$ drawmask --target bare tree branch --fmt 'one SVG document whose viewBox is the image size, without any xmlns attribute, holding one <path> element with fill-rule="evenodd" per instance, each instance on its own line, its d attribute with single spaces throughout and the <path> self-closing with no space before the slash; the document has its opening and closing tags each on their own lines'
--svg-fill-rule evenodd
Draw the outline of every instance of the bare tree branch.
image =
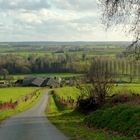
<svg viewBox="0 0 140 140">
<path fill-rule="evenodd" d="M 122 24 L 127 27 L 126 29 L 127 29 L 128 33 L 131 33 L 133 35 L 134 39 L 133 44 L 132 42 L 131 47 L 140 47 L 140 0 L 100 0 L 102 8 L 103 8 L 103 23 L 105 23 L 107 27 L 108 28 L 113 25 Z M 128 30 L 128 26 L 129 28 Z"/>
</svg>

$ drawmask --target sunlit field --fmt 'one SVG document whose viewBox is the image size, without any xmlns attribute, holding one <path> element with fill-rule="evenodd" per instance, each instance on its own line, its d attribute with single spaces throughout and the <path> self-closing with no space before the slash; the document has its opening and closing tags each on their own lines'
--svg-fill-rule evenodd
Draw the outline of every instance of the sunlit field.
<svg viewBox="0 0 140 140">
<path fill-rule="evenodd" d="M 45 74 L 26 74 L 12 75 L 14 78 L 14 80 L 22 79 L 28 77 L 56 77 L 67 78 L 78 77 L 83 75 L 81 74 L 67 73 L 47 73 Z"/>
<path fill-rule="evenodd" d="M 11 88 L 0 88 L 0 101 L 3 102 L 10 101 L 10 100 L 14 101 L 27 95 L 30 94 L 38 88 L 26 87 L 13 87 Z"/>
<path fill-rule="evenodd" d="M 0 122 L 7 118 L 17 114 L 21 112 L 25 111 L 29 109 L 34 105 L 35 105 L 35 104 L 46 91 L 46 89 L 42 88 L 44 89 L 40 89 L 35 93 L 37 94 L 30 99 L 25 102 L 24 101 L 17 105 L 15 109 L 4 109 L 0 110 Z M 8 88 L 0 89 L 0 101 L 4 102 L 8 101 L 12 99 L 12 101 L 14 101 L 18 99 L 20 99 L 25 96 L 30 94 L 36 90 L 36 88 L 30 88 L 26 87 L 28 88 Z"/>
</svg>

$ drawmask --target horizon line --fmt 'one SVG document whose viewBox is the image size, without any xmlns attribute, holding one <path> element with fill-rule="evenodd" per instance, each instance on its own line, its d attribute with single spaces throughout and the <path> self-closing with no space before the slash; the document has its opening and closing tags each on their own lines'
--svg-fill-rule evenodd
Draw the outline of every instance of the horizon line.
<svg viewBox="0 0 140 140">
<path fill-rule="evenodd" d="M 46 41 L 38 41 L 32 40 L 34 41 L 0 41 L 0 43 L 25 43 L 23 42 L 27 43 L 30 42 L 28 43 L 33 42 L 38 42 L 36 43 L 41 42 L 53 42 L 64 43 L 68 43 L 81 42 L 94 42 L 92 43 L 97 42 L 133 42 L 129 40 L 127 41 L 125 40 L 121 41 L 123 40 L 119 41 L 121 40 L 107 41 L 79 41 L 81 40 L 77 41 L 52 41 L 54 40 Z"/>
</svg>

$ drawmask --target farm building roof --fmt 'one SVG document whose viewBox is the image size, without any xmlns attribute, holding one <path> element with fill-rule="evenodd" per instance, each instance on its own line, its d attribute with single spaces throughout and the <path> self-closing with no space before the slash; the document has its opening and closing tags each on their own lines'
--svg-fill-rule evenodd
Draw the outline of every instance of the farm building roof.
<svg viewBox="0 0 140 140">
<path fill-rule="evenodd" d="M 42 78 L 39 77 L 35 78 L 25 78 L 23 81 L 22 85 L 25 86 L 36 86 L 40 87 L 51 86 L 58 86 L 56 85 L 60 84 L 60 79 L 56 78 Z"/>
<path fill-rule="evenodd" d="M 47 86 L 57 86 L 59 84 L 58 80 L 57 80 L 54 78 L 50 78 L 48 82 L 47 81 Z"/>
<path fill-rule="evenodd" d="M 23 81 L 22 85 L 25 86 L 31 86 L 32 85 L 32 81 L 36 78 L 25 78 Z"/>
<path fill-rule="evenodd" d="M 41 87 L 39 86 L 42 86 L 43 82 L 44 82 L 45 78 L 35 78 L 32 82 L 33 85 Z"/>
<path fill-rule="evenodd" d="M 47 86 L 47 84 L 50 79 L 51 78 L 46 78 L 42 84 L 41 86 L 43 87 Z"/>
</svg>

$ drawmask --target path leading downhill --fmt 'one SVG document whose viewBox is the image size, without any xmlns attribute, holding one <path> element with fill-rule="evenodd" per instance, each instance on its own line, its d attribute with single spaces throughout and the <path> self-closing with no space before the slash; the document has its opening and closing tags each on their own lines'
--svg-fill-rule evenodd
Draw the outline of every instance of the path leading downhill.
<svg viewBox="0 0 140 140">
<path fill-rule="evenodd" d="M 46 106 L 48 102 L 48 95 L 49 94 L 45 93 L 36 104 L 33 108 L 16 116 L 12 117 L 9 119 L 3 122 L 0 126 L 0 140 L 68 140 L 68 138 L 63 135 L 54 125 L 52 125 L 46 117 L 44 111 L 45 113 Z"/>
</svg>

